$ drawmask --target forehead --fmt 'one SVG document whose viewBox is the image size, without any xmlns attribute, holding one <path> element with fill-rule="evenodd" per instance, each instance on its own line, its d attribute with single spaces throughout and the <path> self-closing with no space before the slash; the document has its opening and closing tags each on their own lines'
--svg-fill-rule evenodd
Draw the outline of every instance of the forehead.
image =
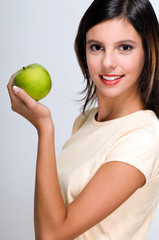
<svg viewBox="0 0 159 240">
<path fill-rule="evenodd" d="M 115 18 L 113 19 L 104 21 L 94 26 L 87 32 L 86 37 L 87 39 L 94 38 L 103 38 L 108 40 L 109 39 L 119 40 L 128 39 L 139 41 L 141 41 L 141 37 L 140 36 L 133 26 L 127 19 L 121 18 Z"/>
</svg>

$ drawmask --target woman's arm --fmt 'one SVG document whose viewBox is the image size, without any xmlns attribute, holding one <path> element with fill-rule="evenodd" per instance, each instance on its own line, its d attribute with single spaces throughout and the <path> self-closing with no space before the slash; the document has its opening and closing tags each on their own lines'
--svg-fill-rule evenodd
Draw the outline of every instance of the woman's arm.
<svg viewBox="0 0 159 240">
<path fill-rule="evenodd" d="M 13 90 L 12 85 L 12 77 L 8 85 L 8 89 L 11 99 L 12 109 L 20 114 L 32 123 L 36 127 L 38 134 L 38 148 L 36 173 L 35 194 L 35 230 L 36 240 L 70 240 L 75 238 L 105 218 L 115 210 L 135 192 L 139 188 L 144 185 L 145 181 L 144 175 L 137 168 L 121 162 L 113 162 L 107 163 L 102 166 L 76 199 L 66 207 L 64 204 L 61 193 L 57 174 L 55 153 L 54 140 L 54 128 L 51 117 L 50 111 L 45 107 L 31 98 L 21 89 Z"/>
<path fill-rule="evenodd" d="M 52 235 L 59 226 L 65 221 L 66 215 L 66 207 L 64 204 L 59 185 L 56 166 L 55 152 L 54 141 L 54 128 L 49 109 L 44 106 L 33 99 L 20 88 L 12 88 L 12 83 L 13 75 L 10 80 L 8 84 L 8 89 L 11 101 L 12 109 L 24 117 L 34 125 L 37 130 L 38 134 L 38 145 L 37 164 L 36 171 L 35 194 L 35 227 L 36 239 L 50 239 L 50 234 L 52 240 Z"/>
<path fill-rule="evenodd" d="M 60 189 L 59 184 L 57 173 L 55 156 L 54 137 L 54 129 L 52 125 L 47 124 L 42 130 L 39 134 L 38 150 L 37 161 L 36 178 L 35 189 L 35 226 L 36 238 L 37 240 L 50 239 L 57 239 L 54 235 L 57 229 L 64 223 L 67 216 L 66 206 L 64 204 Z"/>
</svg>

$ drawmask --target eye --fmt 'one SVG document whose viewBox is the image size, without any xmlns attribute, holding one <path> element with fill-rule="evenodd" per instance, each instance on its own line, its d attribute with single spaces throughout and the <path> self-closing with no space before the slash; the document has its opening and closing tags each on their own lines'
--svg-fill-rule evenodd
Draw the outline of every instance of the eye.
<svg viewBox="0 0 159 240">
<path fill-rule="evenodd" d="M 94 44 L 90 46 L 90 49 L 94 51 L 103 51 L 103 47 L 98 44 Z"/>
<path fill-rule="evenodd" d="M 121 51 L 129 51 L 133 49 L 133 47 L 129 45 L 125 44 L 123 45 L 121 45 L 120 48 Z"/>
</svg>

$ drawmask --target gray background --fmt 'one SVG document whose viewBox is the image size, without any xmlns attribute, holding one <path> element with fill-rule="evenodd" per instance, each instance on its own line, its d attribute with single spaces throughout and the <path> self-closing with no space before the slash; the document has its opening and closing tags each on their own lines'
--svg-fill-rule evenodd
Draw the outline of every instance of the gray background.
<svg viewBox="0 0 159 240">
<path fill-rule="evenodd" d="M 71 133 L 72 125 L 75 118 L 79 113 L 80 104 L 75 101 L 81 97 L 77 93 L 83 89 L 83 78 L 76 60 L 73 46 L 75 37 L 80 19 L 92 0 L 64 0 L 60 1 L 50 0 L 0 0 L 0 29 L 1 33 L 0 40 L 0 70 L 1 74 L 0 87 L 0 240 L 34 240 L 33 213 L 34 186 L 35 174 L 35 167 L 37 144 L 37 134 L 35 129 L 22 117 L 11 111 L 10 106 L 10 102 L 6 87 L 8 81 L 11 75 L 22 67 L 32 63 L 40 63 L 51 73 L 53 85 L 50 94 L 44 99 L 41 102 L 50 108 L 54 122 L 56 131 L 56 152 L 58 154 L 62 146 Z M 149 233 L 147 240 L 157 240 L 159 233 L 157 222 L 159 219 L 159 207 Z M 159 12 L 159 3 L 155 0 L 151 0 L 156 12 Z"/>
</svg>

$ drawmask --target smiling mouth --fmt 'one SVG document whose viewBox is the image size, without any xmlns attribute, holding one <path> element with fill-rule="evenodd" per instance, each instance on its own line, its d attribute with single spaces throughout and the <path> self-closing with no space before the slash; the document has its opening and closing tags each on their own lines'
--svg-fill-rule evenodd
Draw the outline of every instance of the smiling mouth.
<svg viewBox="0 0 159 240">
<path fill-rule="evenodd" d="M 114 81 L 119 79 L 123 77 L 125 75 L 119 75 L 121 76 L 117 75 L 100 75 L 100 78 L 105 80 L 108 81 Z"/>
<path fill-rule="evenodd" d="M 100 75 L 100 77 L 103 83 L 108 86 L 112 86 L 116 85 L 121 81 L 124 76 L 125 75 Z"/>
</svg>

